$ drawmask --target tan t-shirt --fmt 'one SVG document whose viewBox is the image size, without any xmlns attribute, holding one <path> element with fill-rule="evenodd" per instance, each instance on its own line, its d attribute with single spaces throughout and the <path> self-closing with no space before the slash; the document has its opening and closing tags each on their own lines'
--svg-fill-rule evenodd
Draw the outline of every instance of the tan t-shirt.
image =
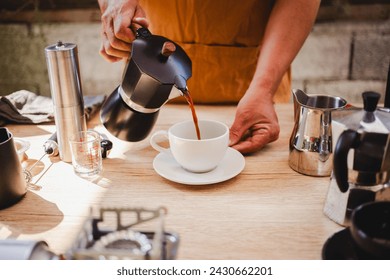
<svg viewBox="0 0 390 280">
<path fill-rule="evenodd" d="M 273 0 L 246 0 L 242 1 L 228 0 L 140 0 L 141 5 L 144 9 L 150 22 L 150 30 L 153 34 L 165 36 L 182 46 L 192 60 L 192 76 L 188 81 L 188 88 L 195 103 L 237 103 L 245 93 L 253 76 L 256 67 L 259 50 L 265 28 L 272 6 Z M 290 98 L 291 79 L 289 70 L 285 75 L 274 98 L 275 102 L 287 102 Z"/>
</svg>

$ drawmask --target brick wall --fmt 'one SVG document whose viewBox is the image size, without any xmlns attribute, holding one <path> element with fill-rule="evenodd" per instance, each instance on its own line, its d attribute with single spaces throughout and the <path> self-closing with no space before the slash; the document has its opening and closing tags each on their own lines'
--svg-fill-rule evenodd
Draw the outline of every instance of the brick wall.
<svg viewBox="0 0 390 280">
<path fill-rule="evenodd" d="M 118 63 L 112 64 L 107 62 L 99 55 L 100 41 L 100 24 L 96 23 L 52 23 L 48 24 L 34 24 L 30 25 L 22 24 L 14 24 L 0 25 L 0 44 L 2 48 L 0 55 L 0 95 L 5 95 L 17 90 L 24 89 L 32 91 L 43 95 L 50 96 L 50 90 L 44 51 L 45 47 L 55 43 L 60 40 L 64 42 L 71 42 L 77 44 L 79 57 L 81 77 L 83 90 L 84 95 L 96 95 L 109 93 L 120 83 L 123 67 L 123 63 Z"/>
<path fill-rule="evenodd" d="M 323 1 L 316 24 L 293 64 L 293 87 L 302 89 L 309 93 L 318 94 L 329 94 L 342 96 L 352 103 L 360 101 L 360 93 L 366 90 L 374 90 L 384 94 L 390 58 L 390 32 L 389 5 L 379 3 L 382 1 L 372 1 L 376 5 L 366 6 L 357 6 L 351 1 Z M 2 46 L 0 54 L 0 95 L 6 95 L 16 90 L 25 89 L 50 97 L 50 91 L 44 52 L 45 47 L 58 41 L 71 42 L 78 44 L 82 83 L 84 95 L 109 94 L 121 80 L 123 63 L 110 64 L 104 61 L 98 53 L 100 42 L 100 31 L 99 12 L 95 7 L 69 10 L 57 9 L 37 11 L 26 11 L 4 10 L 0 5 L 0 45 Z M 15 3 L 19 1 L 5 1 L 4 3 Z"/>
<path fill-rule="evenodd" d="M 376 91 L 384 95 L 390 60 L 390 20 L 385 21 L 371 22 L 338 22 L 317 23 L 297 57 L 293 63 L 293 86 L 297 88 L 301 88 L 309 93 L 337 95 L 342 96 L 351 102 L 359 102 L 363 91 L 370 90 Z"/>
</svg>

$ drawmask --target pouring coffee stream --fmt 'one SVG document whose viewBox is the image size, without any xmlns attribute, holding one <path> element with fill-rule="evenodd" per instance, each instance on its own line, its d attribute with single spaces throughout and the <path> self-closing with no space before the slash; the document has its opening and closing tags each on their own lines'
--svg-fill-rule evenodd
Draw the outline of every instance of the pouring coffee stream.
<svg viewBox="0 0 390 280">
<path fill-rule="evenodd" d="M 196 132 L 197 138 L 199 140 L 201 140 L 201 135 L 199 127 L 198 120 L 194 104 L 193 100 L 188 89 L 187 89 L 183 91 L 183 94 L 187 101 L 191 110 L 193 120 Z"/>
</svg>

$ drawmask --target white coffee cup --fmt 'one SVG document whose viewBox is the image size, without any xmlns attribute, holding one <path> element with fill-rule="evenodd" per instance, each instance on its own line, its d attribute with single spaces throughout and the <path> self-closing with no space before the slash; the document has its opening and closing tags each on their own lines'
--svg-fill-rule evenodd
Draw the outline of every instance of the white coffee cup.
<svg viewBox="0 0 390 280">
<path fill-rule="evenodd" d="M 176 123 L 166 131 L 167 130 L 161 130 L 154 133 L 151 137 L 150 142 L 153 148 L 160 152 L 170 155 L 185 169 L 191 172 L 200 173 L 211 171 L 219 164 L 225 155 L 228 147 L 229 137 L 229 128 L 223 123 L 211 120 L 200 120 L 198 121 L 201 139 L 198 140 L 194 123 L 192 120 Z M 169 148 L 164 148 L 159 144 L 162 138 L 169 139 Z"/>
</svg>

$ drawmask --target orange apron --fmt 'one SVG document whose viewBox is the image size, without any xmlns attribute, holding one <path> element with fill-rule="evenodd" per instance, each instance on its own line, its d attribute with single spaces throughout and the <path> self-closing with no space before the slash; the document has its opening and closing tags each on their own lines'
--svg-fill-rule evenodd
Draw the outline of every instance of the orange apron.
<svg viewBox="0 0 390 280">
<path fill-rule="evenodd" d="M 236 104 L 245 93 L 250 83 L 255 71 L 260 46 L 270 12 L 272 8 L 273 0 L 246 0 L 242 1 L 228 0 L 140 0 L 141 5 L 144 9 L 150 22 L 149 30 L 154 34 L 165 36 L 182 46 L 192 60 L 192 76 L 188 81 L 188 88 L 195 103 L 212 104 Z M 291 78 L 289 70 L 284 76 L 274 98 L 275 102 L 287 102 L 290 98 Z"/>
</svg>

